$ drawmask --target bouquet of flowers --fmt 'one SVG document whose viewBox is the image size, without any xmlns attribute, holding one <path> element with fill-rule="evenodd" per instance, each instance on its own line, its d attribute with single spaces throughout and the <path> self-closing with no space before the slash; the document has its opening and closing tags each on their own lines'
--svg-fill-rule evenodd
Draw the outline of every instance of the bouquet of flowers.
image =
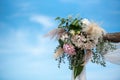
<svg viewBox="0 0 120 80">
<path fill-rule="evenodd" d="M 62 18 L 58 17 L 55 19 L 59 21 L 58 28 L 55 29 L 51 31 L 46 35 L 51 36 L 51 38 L 56 38 L 58 40 L 59 44 L 56 48 L 54 56 L 55 58 L 58 62 L 58 67 L 60 67 L 60 63 L 65 61 L 64 60 L 66 57 L 69 63 L 69 69 L 73 70 L 73 75 L 75 80 L 77 76 L 80 75 L 86 63 L 90 60 L 94 63 L 101 64 L 103 66 L 105 66 L 104 56 L 103 55 L 107 53 L 110 49 L 111 50 L 115 49 L 115 46 L 109 42 L 103 40 L 103 36 L 107 33 L 105 31 L 94 22 L 88 20 L 88 19 L 78 17 L 72 18 L 74 17 L 70 16 L 66 18 Z"/>
</svg>

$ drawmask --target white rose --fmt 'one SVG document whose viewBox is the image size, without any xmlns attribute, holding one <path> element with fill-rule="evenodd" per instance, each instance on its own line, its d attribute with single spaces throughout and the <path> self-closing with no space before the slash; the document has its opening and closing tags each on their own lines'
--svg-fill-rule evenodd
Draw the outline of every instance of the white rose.
<svg viewBox="0 0 120 80">
<path fill-rule="evenodd" d="M 88 19 L 85 18 L 81 20 L 82 24 L 83 24 L 82 27 L 89 27 L 87 26 L 91 23 L 90 22 Z"/>
</svg>

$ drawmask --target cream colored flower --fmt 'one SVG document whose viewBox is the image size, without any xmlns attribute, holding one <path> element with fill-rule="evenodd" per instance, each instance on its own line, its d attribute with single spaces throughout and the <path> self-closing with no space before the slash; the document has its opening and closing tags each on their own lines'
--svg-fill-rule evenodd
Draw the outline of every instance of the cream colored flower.
<svg viewBox="0 0 120 80">
<path fill-rule="evenodd" d="M 66 33 L 65 34 L 61 34 L 63 35 L 59 38 L 63 41 L 66 41 L 64 40 L 68 39 L 68 34 Z"/>
<path fill-rule="evenodd" d="M 80 31 L 75 32 L 78 34 L 80 34 Z"/>
<path fill-rule="evenodd" d="M 83 29 L 83 32 L 86 32 L 89 37 L 90 35 L 91 39 L 92 37 L 97 39 L 103 36 L 104 34 L 105 36 L 105 32 L 104 29 L 103 29 L 100 27 L 95 23 L 91 23 L 89 26 Z"/>
<path fill-rule="evenodd" d="M 75 31 L 74 30 L 70 30 L 70 34 L 75 35 Z"/>
<path fill-rule="evenodd" d="M 85 37 L 82 35 L 75 35 L 71 37 L 71 40 L 74 45 L 79 48 L 83 48 L 84 44 L 84 41 L 86 41 Z"/>
<path fill-rule="evenodd" d="M 85 18 L 81 20 L 83 29 L 85 27 L 89 27 L 87 26 L 91 23 L 90 22 L 88 19 Z"/>
</svg>

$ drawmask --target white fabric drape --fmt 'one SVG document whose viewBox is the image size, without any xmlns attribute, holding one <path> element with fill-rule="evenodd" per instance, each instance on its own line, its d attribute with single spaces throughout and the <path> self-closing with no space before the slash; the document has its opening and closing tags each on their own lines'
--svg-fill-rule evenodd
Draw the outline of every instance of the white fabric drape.
<svg viewBox="0 0 120 80">
<path fill-rule="evenodd" d="M 109 52 L 104 55 L 103 55 L 106 61 L 108 61 L 114 64 L 116 64 L 120 65 L 120 43 L 115 43 L 115 44 L 117 48 L 116 50 Z M 86 80 L 86 69 L 85 66 L 81 74 L 80 74 L 75 78 L 77 79 L 74 79 L 73 74 L 72 75 L 72 80 L 82 80 Z"/>
<path fill-rule="evenodd" d="M 104 55 L 105 60 L 111 62 L 111 63 L 120 65 L 120 43 L 116 43 L 115 46 L 116 44 L 117 49 L 113 51 L 109 52 L 108 53 Z"/>
</svg>

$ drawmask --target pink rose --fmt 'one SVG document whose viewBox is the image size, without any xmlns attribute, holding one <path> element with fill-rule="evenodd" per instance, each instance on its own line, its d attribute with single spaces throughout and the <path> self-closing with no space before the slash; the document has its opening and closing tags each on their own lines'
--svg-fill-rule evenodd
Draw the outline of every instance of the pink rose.
<svg viewBox="0 0 120 80">
<path fill-rule="evenodd" d="M 70 44 L 64 44 L 63 47 L 64 52 L 70 55 L 75 55 L 76 54 L 75 51 L 74 46 Z"/>
</svg>

